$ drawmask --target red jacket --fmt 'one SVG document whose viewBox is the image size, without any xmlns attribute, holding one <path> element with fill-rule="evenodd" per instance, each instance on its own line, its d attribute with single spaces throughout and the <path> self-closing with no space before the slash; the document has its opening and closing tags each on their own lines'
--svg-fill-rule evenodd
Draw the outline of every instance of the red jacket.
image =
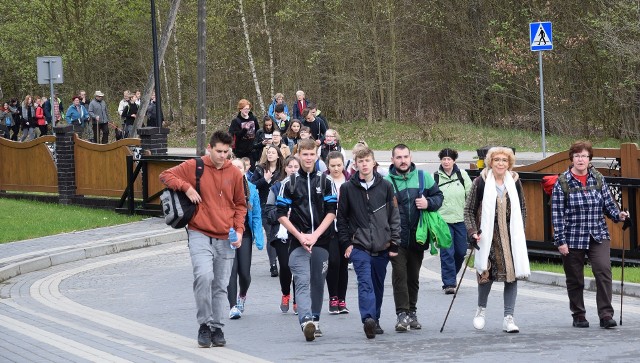
<svg viewBox="0 0 640 363">
<path fill-rule="evenodd" d="M 35 111 L 36 124 L 39 126 L 43 126 L 46 125 L 45 117 L 43 108 L 41 106 L 37 106 L 37 107 Z"/>
<path fill-rule="evenodd" d="M 232 226 L 237 232 L 238 236 L 242 236 L 245 228 L 244 222 L 247 210 L 242 173 L 227 160 L 220 169 L 216 168 L 208 155 L 201 157 L 204 162 L 204 171 L 200 180 L 200 194 L 202 201 L 198 206 L 194 216 L 188 225 L 189 229 L 196 230 L 210 237 L 221 239 L 228 239 L 229 230 Z M 192 185 L 195 189 L 195 173 L 196 163 L 195 159 L 191 159 L 161 173 L 160 180 L 169 188 L 186 192 Z"/>
</svg>

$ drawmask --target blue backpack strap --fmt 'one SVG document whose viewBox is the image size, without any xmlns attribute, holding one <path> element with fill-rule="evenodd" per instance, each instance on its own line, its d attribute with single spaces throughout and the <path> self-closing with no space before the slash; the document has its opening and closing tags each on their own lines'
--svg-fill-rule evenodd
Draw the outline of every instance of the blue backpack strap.
<svg viewBox="0 0 640 363">
<path fill-rule="evenodd" d="M 419 195 L 422 196 L 425 188 L 424 185 L 424 174 L 423 170 L 418 169 L 419 187 Z"/>
</svg>

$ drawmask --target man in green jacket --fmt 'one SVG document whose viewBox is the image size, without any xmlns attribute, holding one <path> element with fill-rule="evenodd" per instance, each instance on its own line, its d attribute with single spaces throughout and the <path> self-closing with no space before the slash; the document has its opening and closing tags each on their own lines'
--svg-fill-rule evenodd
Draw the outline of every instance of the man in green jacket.
<svg viewBox="0 0 640 363">
<path fill-rule="evenodd" d="M 437 185 L 430 174 L 417 169 L 412 162 L 410 149 L 405 144 L 398 144 L 392 150 L 392 164 L 389 169 L 389 173 L 385 178 L 393 184 L 400 212 L 401 222 L 401 241 L 397 256 L 391 258 L 392 269 L 392 283 L 397 316 L 396 331 L 403 332 L 413 329 L 421 329 L 421 324 L 418 322 L 416 308 L 419 286 L 419 274 L 425 249 L 429 248 L 428 244 L 423 245 L 416 243 L 416 232 L 421 210 L 437 211 L 443 203 L 443 196 Z"/>
</svg>

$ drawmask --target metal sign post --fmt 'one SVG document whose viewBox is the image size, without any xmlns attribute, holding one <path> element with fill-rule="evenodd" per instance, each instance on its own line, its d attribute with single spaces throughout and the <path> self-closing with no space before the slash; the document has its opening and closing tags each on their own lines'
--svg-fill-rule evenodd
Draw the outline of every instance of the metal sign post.
<svg viewBox="0 0 640 363">
<path fill-rule="evenodd" d="M 542 149 L 543 157 L 546 157 L 546 138 L 545 131 L 544 108 L 543 68 L 542 63 L 542 51 L 553 49 L 552 32 L 552 22 L 538 22 L 536 23 L 530 23 L 530 47 L 531 51 L 538 51 L 539 67 L 540 89 L 541 126 L 542 138 Z"/>
<path fill-rule="evenodd" d="M 63 76 L 62 59 L 58 56 L 45 56 L 41 57 L 37 57 L 37 68 L 38 84 L 49 84 L 50 88 L 50 98 L 49 100 L 51 109 L 52 121 L 52 132 L 55 125 L 54 112 L 54 83 L 60 84 L 63 83 Z"/>
</svg>

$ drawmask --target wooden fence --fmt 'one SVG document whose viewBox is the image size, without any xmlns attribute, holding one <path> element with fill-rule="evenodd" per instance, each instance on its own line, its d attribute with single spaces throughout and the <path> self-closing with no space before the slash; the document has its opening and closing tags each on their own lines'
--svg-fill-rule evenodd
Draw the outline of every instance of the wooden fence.
<svg viewBox="0 0 640 363">
<path fill-rule="evenodd" d="M 28 142 L 17 142 L 8 140 L 4 138 L 0 138 L 0 190 L 11 191 L 37 192 L 58 193 L 58 183 L 57 168 L 51 151 L 47 144 L 53 144 L 55 141 L 55 136 L 48 136 L 44 136 Z"/>
</svg>

